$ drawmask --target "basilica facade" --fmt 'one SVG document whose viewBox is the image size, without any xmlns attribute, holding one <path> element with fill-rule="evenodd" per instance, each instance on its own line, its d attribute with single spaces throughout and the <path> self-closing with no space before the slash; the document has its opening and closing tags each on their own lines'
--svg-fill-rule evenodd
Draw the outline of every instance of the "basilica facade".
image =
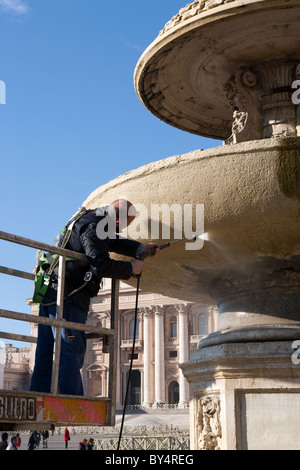
<svg viewBox="0 0 300 470">
<path fill-rule="evenodd" d="M 196 348 L 200 339 L 217 330 L 218 310 L 215 306 L 210 306 L 186 302 L 156 294 L 140 291 L 139 297 L 135 347 L 133 355 L 133 363 L 127 405 L 135 407 L 157 407 L 167 405 L 178 405 L 184 407 L 189 403 L 189 386 L 180 369 L 179 364 L 189 361 L 190 351 Z M 119 346 L 117 376 L 117 392 L 116 403 L 117 409 L 121 409 L 124 403 L 131 357 L 135 323 L 134 315 L 135 311 L 136 289 L 120 282 L 118 340 Z M 102 339 L 89 340 L 85 362 L 82 373 L 86 395 L 101 397 L 107 395 L 109 356 L 105 351 Z M 95 325 L 110 328 L 110 280 L 105 280 L 103 288 L 91 303 L 88 321 Z"/>
</svg>

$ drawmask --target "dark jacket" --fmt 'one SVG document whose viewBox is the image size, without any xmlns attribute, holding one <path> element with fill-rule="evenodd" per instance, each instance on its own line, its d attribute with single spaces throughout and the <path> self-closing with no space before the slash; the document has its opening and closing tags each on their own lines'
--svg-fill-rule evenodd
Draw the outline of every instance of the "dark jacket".
<svg viewBox="0 0 300 470">
<path fill-rule="evenodd" d="M 138 242 L 122 238 L 117 235 L 115 239 L 109 239 L 101 240 L 97 235 L 97 224 L 105 217 L 97 215 L 95 211 L 90 211 L 80 218 L 74 225 L 70 239 L 65 248 L 74 251 L 82 253 L 86 255 L 89 261 L 88 263 L 77 261 L 67 261 L 66 266 L 66 277 L 65 296 L 69 294 L 84 284 L 84 278 L 87 272 L 93 272 L 92 280 L 86 284 L 84 288 L 69 297 L 69 302 L 79 306 L 88 312 L 91 298 L 97 295 L 99 290 L 102 277 L 126 280 L 132 276 L 132 266 L 130 261 L 117 261 L 110 258 L 109 253 L 112 252 L 128 256 L 134 258 L 140 245 Z M 57 291 L 57 281 L 55 276 L 47 292 L 47 298 L 43 299 L 45 303 L 56 299 Z"/>
<path fill-rule="evenodd" d="M 0 450 L 6 450 L 7 446 L 8 446 L 8 442 L 6 440 L 4 441 L 3 439 L 0 443 Z"/>
</svg>

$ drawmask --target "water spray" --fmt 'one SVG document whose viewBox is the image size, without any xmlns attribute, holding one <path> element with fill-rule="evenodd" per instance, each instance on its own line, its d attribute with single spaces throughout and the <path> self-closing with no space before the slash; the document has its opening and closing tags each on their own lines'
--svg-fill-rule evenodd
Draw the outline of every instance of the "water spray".
<svg viewBox="0 0 300 470">
<path fill-rule="evenodd" d="M 189 242 L 196 241 L 197 239 L 201 239 L 206 241 L 210 240 L 207 232 L 201 235 L 195 236 L 192 239 L 188 238 L 184 238 L 172 241 L 173 242 L 168 242 L 159 246 L 159 249 L 162 250 L 171 246 L 177 243 L 184 242 L 182 241 Z M 140 253 L 136 256 L 136 259 L 143 260 L 150 256 L 154 255 L 156 249 L 157 248 L 153 247 L 149 249 Z"/>
</svg>

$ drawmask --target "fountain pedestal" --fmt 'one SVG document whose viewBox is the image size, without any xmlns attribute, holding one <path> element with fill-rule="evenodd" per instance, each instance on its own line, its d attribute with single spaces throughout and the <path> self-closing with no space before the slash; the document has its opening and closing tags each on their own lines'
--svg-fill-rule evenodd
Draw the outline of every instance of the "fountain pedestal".
<svg viewBox="0 0 300 470">
<path fill-rule="evenodd" d="M 181 366 L 184 374 L 190 384 L 190 414 L 191 448 L 199 450 L 246 450 L 259 449 L 263 450 L 300 449 L 300 376 L 299 353 L 300 342 L 294 343 L 290 341 L 247 341 L 246 337 L 244 342 L 235 342 L 209 346 L 193 351 L 190 362 Z"/>
</svg>

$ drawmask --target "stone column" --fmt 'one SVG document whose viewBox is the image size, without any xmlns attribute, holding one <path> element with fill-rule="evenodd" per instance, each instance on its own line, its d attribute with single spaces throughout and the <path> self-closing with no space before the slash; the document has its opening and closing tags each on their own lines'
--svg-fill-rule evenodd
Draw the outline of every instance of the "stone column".
<svg viewBox="0 0 300 470">
<path fill-rule="evenodd" d="M 144 363 L 143 386 L 143 406 L 149 406 L 153 401 L 153 378 L 152 355 L 152 329 L 151 324 L 152 310 L 149 308 L 143 308 L 142 311 L 144 313 L 143 318 L 143 330 L 144 352 Z"/>
<path fill-rule="evenodd" d="M 155 403 L 165 403 L 165 370 L 164 337 L 164 324 L 163 307 L 157 306 L 155 308 L 155 399 Z"/>
<path fill-rule="evenodd" d="M 179 320 L 179 363 L 186 363 L 189 359 L 189 346 L 188 323 L 188 311 L 187 304 L 179 304 L 177 308 Z M 182 371 L 180 368 L 179 375 L 179 406 L 183 407 L 189 400 L 189 385 L 187 380 L 184 376 Z"/>
</svg>

